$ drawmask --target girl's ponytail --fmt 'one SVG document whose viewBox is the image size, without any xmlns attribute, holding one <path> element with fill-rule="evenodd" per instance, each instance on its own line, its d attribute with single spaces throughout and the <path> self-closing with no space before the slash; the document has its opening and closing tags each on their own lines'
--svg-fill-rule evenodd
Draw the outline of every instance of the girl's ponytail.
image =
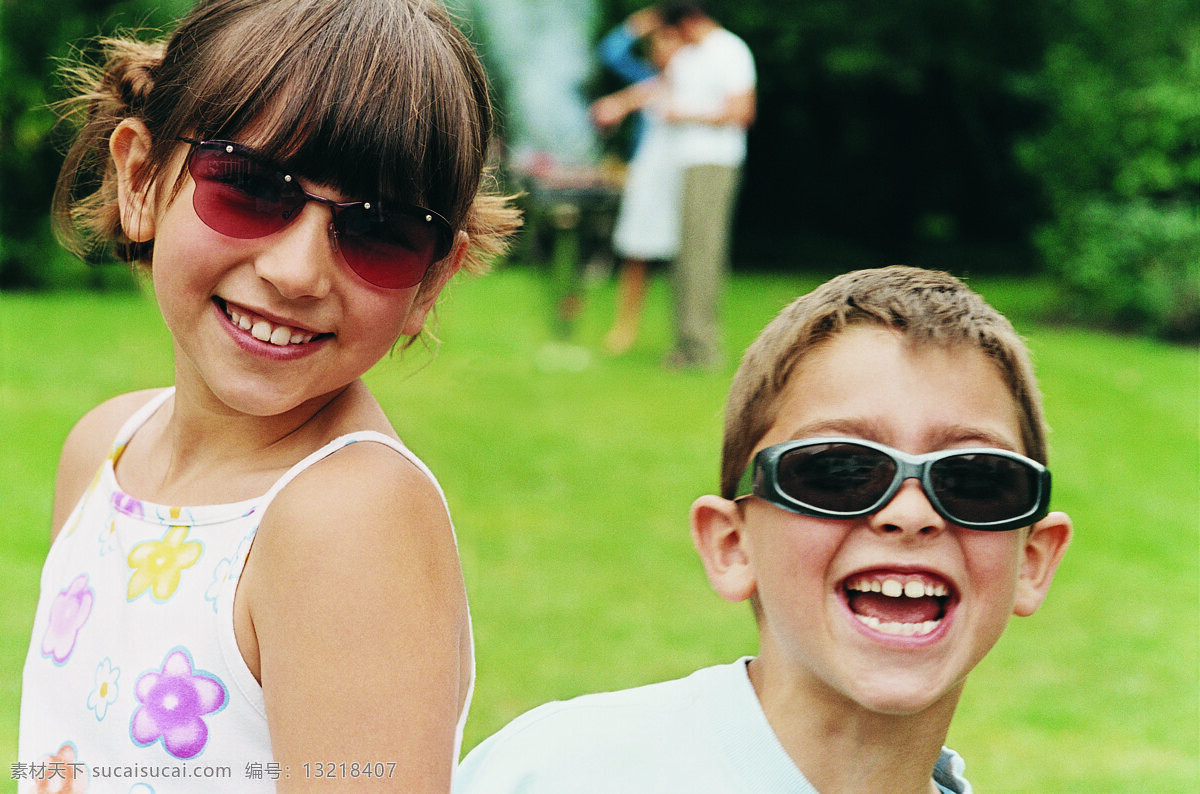
<svg viewBox="0 0 1200 794">
<path fill-rule="evenodd" d="M 62 120 L 79 125 L 79 131 L 66 155 L 57 183 L 52 206 L 52 222 L 56 236 L 67 249 L 86 261 L 98 261 L 111 250 L 123 261 L 148 263 L 151 244 L 134 243 L 125 236 L 121 226 L 117 195 L 116 173 L 108 151 L 109 139 L 116 126 L 127 117 L 145 119 L 145 109 L 155 85 L 155 74 L 163 59 L 164 45 L 119 38 L 101 40 L 105 58 L 102 67 L 84 64 L 70 67 L 63 72 L 73 95 L 57 104 Z"/>
</svg>

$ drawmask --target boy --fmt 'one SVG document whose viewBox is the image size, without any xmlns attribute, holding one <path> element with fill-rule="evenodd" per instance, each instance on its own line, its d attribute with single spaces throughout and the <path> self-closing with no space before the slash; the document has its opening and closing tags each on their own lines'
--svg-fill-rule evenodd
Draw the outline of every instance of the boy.
<svg viewBox="0 0 1200 794">
<path fill-rule="evenodd" d="M 942 746 L 966 677 L 1002 634 L 1010 614 L 1030 615 L 1040 606 L 1072 533 L 1068 516 L 1048 510 L 1045 427 L 1028 353 L 1007 320 L 954 277 L 903 266 L 841 275 L 788 306 L 750 346 L 735 377 L 726 411 L 720 496 L 702 495 L 691 508 L 691 534 L 713 588 L 726 600 L 752 602 L 760 634 L 759 656 L 701 670 L 681 680 L 545 705 L 519 718 L 471 752 L 461 767 L 457 792 L 482 792 L 970 792 L 960 757 Z"/>
</svg>

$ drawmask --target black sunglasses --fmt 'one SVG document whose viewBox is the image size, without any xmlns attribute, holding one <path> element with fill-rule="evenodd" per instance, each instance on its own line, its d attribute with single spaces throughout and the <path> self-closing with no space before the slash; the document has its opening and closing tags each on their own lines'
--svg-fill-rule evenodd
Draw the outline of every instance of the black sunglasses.
<svg viewBox="0 0 1200 794">
<path fill-rule="evenodd" d="M 364 280 L 376 286 L 389 289 L 409 288 L 420 283 L 430 266 L 450 253 L 454 231 L 442 215 L 421 206 L 378 201 L 337 202 L 306 192 L 292 175 L 252 148 L 230 141 L 183 138 L 179 139 L 193 147 L 186 162 L 195 186 L 192 205 L 203 223 L 220 234 L 239 239 L 258 239 L 283 229 L 298 216 L 307 202 L 316 202 L 332 208 L 334 245 L 347 265 Z"/>
<path fill-rule="evenodd" d="M 915 456 L 871 441 L 841 438 L 813 438 L 775 444 L 758 452 L 739 481 L 736 499 L 754 495 L 792 512 L 820 518 L 847 519 L 870 514 L 886 506 L 906 479 L 917 478 L 932 507 L 945 519 L 964 528 L 999 531 L 1031 525 L 1047 515 L 1050 495 L 1050 472 L 1040 463 L 1008 450 L 985 448 L 948 449 Z"/>
</svg>

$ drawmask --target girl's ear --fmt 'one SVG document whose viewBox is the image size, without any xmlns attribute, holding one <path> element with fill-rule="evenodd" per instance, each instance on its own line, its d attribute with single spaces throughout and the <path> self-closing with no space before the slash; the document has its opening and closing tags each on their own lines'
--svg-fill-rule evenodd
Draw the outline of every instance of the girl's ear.
<svg viewBox="0 0 1200 794">
<path fill-rule="evenodd" d="M 752 562 L 746 546 L 742 514 L 736 503 L 714 495 L 705 495 L 694 501 L 691 510 L 691 534 L 694 545 L 701 559 L 711 586 L 718 595 L 729 602 L 741 602 L 751 597 L 756 592 L 756 581 Z"/>
<path fill-rule="evenodd" d="M 148 165 L 152 138 L 145 124 L 137 119 L 125 119 L 114 130 L 109 141 L 109 147 L 116 169 L 121 226 L 126 236 L 133 242 L 149 242 L 155 237 L 155 204 L 153 192 L 146 179 L 146 169 Z"/>
<path fill-rule="evenodd" d="M 1044 600 L 1059 564 L 1069 544 L 1072 534 L 1072 522 L 1066 514 L 1061 512 L 1052 512 L 1029 529 L 1021 550 L 1021 562 L 1019 570 L 1014 613 L 1019 616 L 1028 616 L 1033 614 Z"/>
<path fill-rule="evenodd" d="M 465 231 L 460 231 L 456 236 L 453 247 L 444 264 L 435 277 L 428 282 L 423 282 L 410 308 L 402 330 L 404 336 L 414 337 L 421 332 L 427 316 L 434 306 L 441 292 L 450 279 L 461 269 L 468 249 L 469 237 Z"/>
</svg>

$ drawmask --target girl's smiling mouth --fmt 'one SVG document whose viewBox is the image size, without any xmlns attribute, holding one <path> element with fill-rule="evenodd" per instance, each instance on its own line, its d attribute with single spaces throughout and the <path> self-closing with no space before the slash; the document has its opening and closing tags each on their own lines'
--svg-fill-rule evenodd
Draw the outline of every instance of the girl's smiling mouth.
<svg viewBox="0 0 1200 794">
<path fill-rule="evenodd" d="M 931 635 L 941 626 L 951 604 L 957 599 L 953 586 L 942 578 L 926 573 L 903 573 L 883 571 L 873 571 L 851 575 L 842 584 L 843 595 L 851 612 L 860 623 L 876 632 L 893 636 L 921 638 Z"/>
<path fill-rule="evenodd" d="M 214 298 L 214 301 L 231 324 L 244 331 L 259 341 L 281 347 L 292 345 L 305 345 L 316 339 L 332 336 L 332 334 L 317 333 L 306 329 L 277 323 L 247 310 L 229 303 L 220 298 Z"/>
</svg>

